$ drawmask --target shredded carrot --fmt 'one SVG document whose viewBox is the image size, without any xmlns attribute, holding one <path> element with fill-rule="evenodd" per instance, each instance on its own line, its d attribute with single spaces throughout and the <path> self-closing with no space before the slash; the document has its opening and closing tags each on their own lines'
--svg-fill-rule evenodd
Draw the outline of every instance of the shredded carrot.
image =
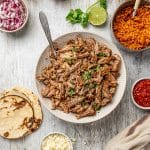
<svg viewBox="0 0 150 150">
<path fill-rule="evenodd" d="M 135 17 L 133 19 L 132 15 L 133 11 L 133 6 L 129 6 L 122 9 L 116 16 L 113 26 L 113 28 L 115 35 L 120 42 L 121 43 L 126 47 L 135 50 L 139 50 L 147 47 L 150 46 L 150 8 L 145 5 L 143 6 L 141 6 L 137 11 L 137 13 Z"/>
</svg>

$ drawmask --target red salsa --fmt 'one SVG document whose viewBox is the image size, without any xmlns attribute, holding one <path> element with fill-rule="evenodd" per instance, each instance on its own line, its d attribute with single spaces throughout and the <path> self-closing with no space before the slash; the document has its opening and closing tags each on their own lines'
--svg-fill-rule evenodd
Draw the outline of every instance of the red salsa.
<svg viewBox="0 0 150 150">
<path fill-rule="evenodd" d="M 141 81 L 137 82 L 133 89 L 133 95 L 134 99 L 138 105 L 139 104 L 141 106 L 146 107 L 150 107 L 150 79 L 142 79 L 144 80 L 139 80 Z"/>
</svg>

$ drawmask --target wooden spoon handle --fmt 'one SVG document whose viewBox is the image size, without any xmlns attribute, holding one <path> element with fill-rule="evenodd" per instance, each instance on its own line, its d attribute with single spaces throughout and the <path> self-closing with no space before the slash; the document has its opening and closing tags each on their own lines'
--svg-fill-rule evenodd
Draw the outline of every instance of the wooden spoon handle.
<svg viewBox="0 0 150 150">
<path fill-rule="evenodd" d="M 135 1 L 134 10 L 137 10 L 140 4 L 141 0 L 137 0 Z"/>
</svg>

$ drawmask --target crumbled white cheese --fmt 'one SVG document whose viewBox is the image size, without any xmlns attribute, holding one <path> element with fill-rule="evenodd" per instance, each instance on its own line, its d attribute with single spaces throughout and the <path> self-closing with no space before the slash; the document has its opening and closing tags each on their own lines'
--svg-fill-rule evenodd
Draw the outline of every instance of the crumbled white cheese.
<svg viewBox="0 0 150 150">
<path fill-rule="evenodd" d="M 65 136 L 61 134 L 55 133 L 56 134 L 52 134 L 45 138 L 43 141 L 41 147 L 42 145 L 42 150 L 70 150 L 70 142 Z"/>
</svg>

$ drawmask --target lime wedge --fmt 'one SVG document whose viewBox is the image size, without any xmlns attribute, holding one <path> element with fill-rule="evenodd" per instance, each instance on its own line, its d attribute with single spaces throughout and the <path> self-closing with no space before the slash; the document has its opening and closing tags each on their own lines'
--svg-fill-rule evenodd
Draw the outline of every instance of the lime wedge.
<svg viewBox="0 0 150 150">
<path fill-rule="evenodd" d="M 100 7 L 99 3 L 95 3 L 95 4 L 91 6 L 87 9 L 87 13 L 89 13 L 89 22 L 94 25 L 96 26 L 101 25 L 105 23 L 107 19 L 107 14 L 106 10 L 102 7 Z"/>
<path fill-rule="evenodd" d="M 99 5 L 100 8 L 100 2 L 98 1 L 88 7 L 87 12 L 93 7 L 96 5 Z"/>
</svg>

